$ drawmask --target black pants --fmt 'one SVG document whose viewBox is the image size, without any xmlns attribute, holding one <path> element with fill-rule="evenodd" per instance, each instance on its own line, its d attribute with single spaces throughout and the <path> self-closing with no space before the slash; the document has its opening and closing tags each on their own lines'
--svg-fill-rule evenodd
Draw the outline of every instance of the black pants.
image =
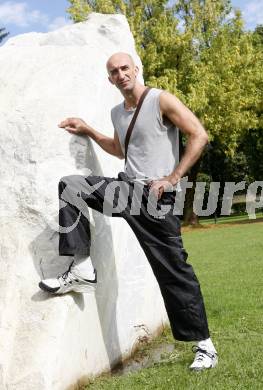
<svg viewBox="0 0 263 390">
<path fill-rule="evenodd" d="M 181 235 L 180 219 L 173 214 L 174 192 L 165 192 L 160 200 L 154 206 L 149 198 L 149 189 L 147 185 L 137 185 L 136 192 L 134 182 L 130 182 L 124 173 L 120 173 L 117 178 L 111 178 L 95 176 L 86 177 L 75 175 L 62 178 L 59 184 L 59 193 L 60 201 L 59 222 L 60 228 L 59 255 L 89 254 L 91 242 L 89 220 L 87 214 L 87 206 L 107 215 L 122 217 L 127 221 L 135 234 L 150 264 L 161 290 L 173 334 L 175 339 L 185 341 L 199 341 L 209 337 L 209 333 L 205 309 L 199 283 L 191 265 L 186 262 L 188 256 L 183 246 Z M 161 219 L 154 214 L 156 209 L 160 211 L 164 207 L 171 208 Z"/>
</svg>

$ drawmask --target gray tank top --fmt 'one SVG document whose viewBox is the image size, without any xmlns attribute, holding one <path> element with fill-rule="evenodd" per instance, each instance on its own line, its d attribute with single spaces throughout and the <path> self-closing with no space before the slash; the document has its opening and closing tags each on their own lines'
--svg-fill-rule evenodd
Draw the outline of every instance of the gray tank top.
<svg viewBox="0 0 263 390">
<path fill-rule="evenodd" d="M 179 162 L 179 130 L 167 117 L 162 122 L 159 103 L 159 97 L 162 89 L 152 88 L 147 95 L 143 103 L 135 123 L 129 142 L 125 172 L 131 180 L 138 181 L 145 183 L 151 180 L 155 180 L 171 174 Z M 124 102 L 114 107 L 111 111 L 111 117 L 114 128 L 118 135 L 123 154 L 125 154 L 125 138 L 128 127 L 134 113 L 135 109 L 128 111 L 124 108 Z"/>
</svg>

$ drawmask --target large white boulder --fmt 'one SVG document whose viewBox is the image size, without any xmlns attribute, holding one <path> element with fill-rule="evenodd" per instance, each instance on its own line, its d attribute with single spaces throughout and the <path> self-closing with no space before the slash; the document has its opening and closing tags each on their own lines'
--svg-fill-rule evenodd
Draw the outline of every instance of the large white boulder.
<svg viewBox="0 0 263 390">
<path fill-rule="evenodd" d="M 125 17 L 121 15 L 103 15 L 93 13 L 86 22 L 68 26 L 46 34 L 30 33 L 13 38 L 0 48 L 0 152 L 1 156 L 0 175 L 1 179 L 0 194 L 0 249 L 1 263 L 0 286 L 0 390 L 64 390 L 75 384 L 85 382 L 85 378 L 109 369 L 118 361 L 130 354 L 140 337 L 155 333 L 167 319 L 159 289 L 147 261 L 132 232 L 123 220 L 117 218 L 111 219 L 95 212 L 91 213 L 97 228 L 93 228 L 92 259 L 98 271 L 99 281 L 95 295 L 68 294 L 60 297 L 51 296 L 39 290 L 38 283 L 42 277 L 54 276 L 67 268 L 71 258 L 58 258 L 57 215 L 58 211 L 57 184 L 60 177 L 71 174 L 84 174 L 91 170 L 95 174 L 114 176 L 123 169 L 123 162 L 105 153 L 89 139 L 73 136 L 56 126 L 59 122 L 69 116 L 81 117 L 104 134 L 113 135 L 113 130 L 110 118 L 110 108 L 123 100 L 118 90 L 108 82 L 105 64 L 111 54 L 118 51 L 125 51 L 133 55 L 140 66 L 140 60 L 136 54 L 132 35 Z"/>
</svg>

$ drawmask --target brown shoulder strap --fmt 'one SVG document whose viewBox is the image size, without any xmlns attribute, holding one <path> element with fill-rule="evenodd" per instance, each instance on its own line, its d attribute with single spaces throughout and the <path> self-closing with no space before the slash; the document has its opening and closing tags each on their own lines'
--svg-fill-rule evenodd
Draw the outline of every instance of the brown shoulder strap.
<svg viewBox="0 0 263 390">
<path fill-rule="evenodd" d="M 149 87 L 147 87 L 143 93 L 140 98 L 137 106 L 131 121 L 128 128 L 125 139 L 125 164 L 127 159 L 127 154 L 128 146 L 131 134 L 136 120 L 143 102 L 144 100 L 144 99 L 151 88 Z"/>
</svg>

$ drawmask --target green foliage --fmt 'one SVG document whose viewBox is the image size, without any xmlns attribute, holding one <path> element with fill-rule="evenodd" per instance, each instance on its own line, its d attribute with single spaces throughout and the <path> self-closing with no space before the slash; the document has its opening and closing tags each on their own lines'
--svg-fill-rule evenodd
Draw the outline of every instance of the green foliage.
<svg viewBox="0 0 263 390">
<path fill-rule="evenodd" d="M 232 58 L 235 54 L 240 58 L 234 61 L 235 67 L 232 71 L 240 74 L 239 78 L 235 78 L 235 86 L 231 81 L 231 70 L 225 64 L 226 72 L 226 79 L 229 85 L 229 101 L 220 102 L 220 95 L 216 92 L 221 89 L 221 84 L 225 80 L 224 73 L 218 81 L 219 88 L 216 88 L 216 82 L 214 82 L 213 103 L 209 112 L 218 110 L 220 106 L 224 106 L 224 118 L 232 116 L 232 124 L 234 116 L 235 107 L 240 106 L 239 113 L 236 113 L 236 126 L 234 134 L 224 136 L 220 128 L 213 132 L 213 149 L 210 153 L 210 162 L 209 167 L 205 158 L 203 161 L 201 171 L 208 172 L 212 175 L 213 180 L 220 181 L 233 181 L 237 182 L 243 180 L 249 183 L 263 178 L 263 128 L 262 124 L 263 100 L 262 92 L 263 90 L 262 54 L 263 36 L 263 26 L 258 25 L 253 33 L 241 34 L 239 41 L 243 44 L 238 46 L 233 44 L 226 46 L 225 51 L 230 53 Z M 235 148 L 231 150 L 226 143 L 229 142 L 230 137 L 235 137 Z M 236 53 L 232 53 L 232 49 L 236 47 Z M 208 122 L 210 117 L 208 110 Z M 215 62 L 214 67 L 218 66 Z M 212 87 L 209 91 L 213 91 Z M 236 33 L 234 37 L 236 40 Z"/>
<path fill-rule="evenodd" d="M 67 11 L 70 15 L 71 18 L 75 23 L 84 21 L 85 19 L 86 21 L 87 16 L 91 11 L 92 13 L 92 9 L 89 5 L 85 0 L 70 0 L 71 5 L 68 9 Z"/>
<path fill-rule="evenodd" d="M 199 50 L 203 47 L 209 47 L 220 26 L 224 23 L 226 18 L 231 13 L 231 4 L 230 0 L 216 0 L 218 1 L 196 0 L 189 1 L 183 0 L 179 0 L 175 2 L 174 9 L 178 16 L 183 20 L 185 28 L 194 38 L 196 43 L 198 43 Z"/>
<path fill-rule="evenodd" d="M 240 148 L 246 156 L 247 163 L 248 169 L 252 177 L 252 181 L 259 180 L 257 181 L 263 180 L 263 128 L 259 129 L 248 129 L 245 133 Z"/>
<path fill-rule="evenodd" d="M 226 150 L 235 150 L 240 135 L 243 130 L 252 126 L 257 126 L 257 117 L 251 109 L 251 106 L 255 107 L 258 103 L 257 87 L 253 73 L 254 62 L 255 58 L 249 36 L 245 34 L 238 34 L 238 31 L 231 31 L 233 26 L 224 26 L 218 33 L 209 47 L 204 49 L 201 54 L 201 59 L 195 72 L 195 81 L 190 85 L 189 98 L 193 110 L 198 113 L 203 120 L 210 133 L 212 139 L 216 136 L 220 136 Z M 250 92 L 254 90 L 255 94 Z M 200 102 L 200 97 L 203 98 Z"/>
<path fill-rule="evenodd" d="M 230 0 L 180 0 L 175 2 L 160 0 L 125 0 L 69 0 L 71 7 L 67 10 L 74 22 L 85 20 L 90 12 L 113 13 L 121 13 L 126 16 L 135 39 L 136 47 L 144 65 L 144 77 L 146 84 L 168 90 L 176 95 L 193 110 L 203 123 L 210 135 L 211 140 L 219 137 L 226 155 L 233 156 L 244 133 L 249 128 L 259 129 L 261 120 L 259 113 L 262 109 L 262 50 L 258 50 L 262 42 L 262 26 L 258 26 L 254 34 L 243 31 L 243 22 L 240 11 L 235 11 L 235 16 L 229 17 L 232 9 Z"/>
<path fill-rule="evenodd" d="M 201 171 L 211 175 L 211 181 L 221 182 L 223 186 L 225 181 L 238 182 L 245 180 L 246 182 L 250 182 L 254 181 L 254 178 L 250 176 L 250 172 L 248 163 L 247 156 L 242 148 L 239 148 L 236 153 L 232 156 L 227 155 L 221 144 L 220 139 L 216 138 L 211 144 L 211 148 L 208 153 L 205 154 L 202 163 Z"/>
<path fill-rule="evenodd" d="M 262 50 L 263 42 L 263 25 L 257 25 L 253 34 L 253 40 L 254 46 L 260 48 L 258 49 Z"/>
</svg>

